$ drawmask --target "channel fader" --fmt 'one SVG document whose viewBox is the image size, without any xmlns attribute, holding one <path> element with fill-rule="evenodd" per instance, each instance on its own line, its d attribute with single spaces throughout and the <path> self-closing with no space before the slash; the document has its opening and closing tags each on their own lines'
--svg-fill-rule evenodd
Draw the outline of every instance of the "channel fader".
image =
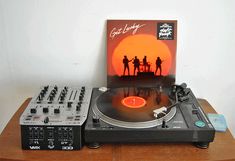
<svg viewBox="0 0 235 161">
<path fill-rule="evenodd" d="M 22 145 L 22 149 L 42 149 L 71 150 L 80 149 L 82 146 L 82 132 L 83 126 L 86 120 L 89 107 L 92 89 L 84 86 L 82 87 L 71 87 L 65 86 L 61 87 L 55 86 L 45 86 L 40 88 L 39 94 L 32 98 L 32 99 L 23 113 L 20 118 Z"/>
</svg>

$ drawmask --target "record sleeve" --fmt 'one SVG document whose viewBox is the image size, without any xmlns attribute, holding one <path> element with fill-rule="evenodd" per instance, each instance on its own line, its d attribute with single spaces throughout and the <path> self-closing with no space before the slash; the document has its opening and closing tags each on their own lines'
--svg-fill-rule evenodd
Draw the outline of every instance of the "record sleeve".
<svg viewBox="0 0 235 161">
<path fill-rule="evenodd" d="M 108 20 L 107 23 L 107 87 L 128 87 L 132 86 L 137 87 L 141 86 L 146 87 L 155 87 L 156 85 L 160 85 L 164 87 L 172 85 L 175 81 L 176 63 L 176 53 L 177 31 L 177 20 Z"/>
</svg>

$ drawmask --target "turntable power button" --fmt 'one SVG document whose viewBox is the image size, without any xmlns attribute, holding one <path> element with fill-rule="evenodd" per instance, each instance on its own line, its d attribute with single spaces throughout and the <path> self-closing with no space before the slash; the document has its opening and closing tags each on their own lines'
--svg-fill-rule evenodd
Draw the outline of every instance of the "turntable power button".
<svg viewBox="0 0 235 161">
<path fill-rule="evenodd" d="M 205 125 L 205 123 L 203 121 L 199 120 L 195 122 L 195 125 L 200 128 L 204 127 Z"/>
</svg>

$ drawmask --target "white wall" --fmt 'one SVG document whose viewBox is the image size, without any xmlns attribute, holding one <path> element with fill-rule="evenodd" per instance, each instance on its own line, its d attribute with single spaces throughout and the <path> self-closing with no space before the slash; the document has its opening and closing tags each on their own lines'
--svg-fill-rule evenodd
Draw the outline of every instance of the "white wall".
<svg viewBox="0 0 235 161">
<path fill-rule="evenodd" d="M 172 1 L 152 0 L 70 0 L 0 0 L 0 106 L 0 132 L 17 109 L 27 97 L 31 97 L 41 85 L 57 83 L 58 84 L 103 86 L 106 84 L 105 19 L 178 19 L 178 25 L 177 72 L 177 83 L 186 82 L 192 88 L 197 97 L 206 98 L 217 111 L 225 115 L 230 129 L 235 137 L 235 121 L 234 116 L 235 110 L 235 76 L 233 72 L 235 65 L 235 1 L 231 0 L 197 0 L 193 1 L 183 0 Z"/>
</svg>

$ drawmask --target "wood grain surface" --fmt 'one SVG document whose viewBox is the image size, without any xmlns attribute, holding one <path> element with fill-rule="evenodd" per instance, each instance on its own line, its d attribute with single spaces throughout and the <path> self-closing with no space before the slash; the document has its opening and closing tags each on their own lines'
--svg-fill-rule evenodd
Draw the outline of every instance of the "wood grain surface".
<svg viewBox="0 0 235 161">
<path fill-rule="evenodd" d="M 76 151 L 53 151 L 41 150 L 37 151 L 33 150 L 22 150 L 21 147 L 20 130 L 19 119 L 22 112 L 23 112 L 30 100 L 31 99 L 27 99 L 21 106 L 17 112 L 16 112 L 3 131 L 0 137 L 0 160 L 9 161 L 54 161 L 54 160 L 59 161 L 158 161 L 204 161 L 235 161 L 235 141 L 228 129 L 225 133 L 216 132 L 215 140 L 210 145 L 208 149 L 200 149 L 195 147 L 191 144 L 169 143 L 143 144 L 103 144 L 100 148 L 96 149 L 90 149 L 85 146 L 80 150 Z M 212 107 L 207 101 L 203 99 L 199 99 L 199 103 L 201 104 L 203 108 L 206 113 L 216 113 Z"/>
</svg>

